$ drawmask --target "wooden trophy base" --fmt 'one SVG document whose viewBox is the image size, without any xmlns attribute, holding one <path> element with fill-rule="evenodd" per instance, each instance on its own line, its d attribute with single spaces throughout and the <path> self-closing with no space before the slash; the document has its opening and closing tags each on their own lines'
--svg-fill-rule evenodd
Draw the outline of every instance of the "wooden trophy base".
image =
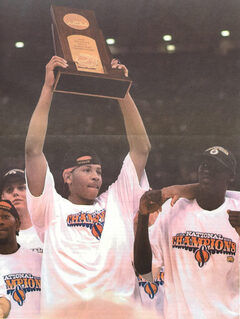
<svg viewBox="0 0 240 319">
<path fill-rule="evenodd" d="M 132 83 L 131 79 L 125 77 L 122 70 L 111 68 L 111 61 L 112 57 L 101 30 L 98 27 L 95 17 L 94 12 L 87 10 L 82 10 L 63 7 L 51 6 L 51 12 L 53 20 L 52 31 L 54 43 L 55 54 L 64 58 L 68 63 L 69 67 L 66 69 L 58 68 L 55 82 L 54 91 L 63 93 L 84 95 L 107 98 L 116 99 L 124 98 L 130 88 Z"/>
<path fill-rule="evenodd" d="M 128 81 L 113 77 L 106 74 L 99 77 L 98 74 L 82 72 L 78 71 L 78 73 L 69 71 L 65 69 L 59 68 L 57 71 L 55 84 L 54 87 L 54 92 L 58 92 L 72 94 L 85 95 L 105 98 L 118 99 L 124 98 L 126 94 L 129 90 L 131 85 L 131 81 L 129 79 Z"/>
</svg>

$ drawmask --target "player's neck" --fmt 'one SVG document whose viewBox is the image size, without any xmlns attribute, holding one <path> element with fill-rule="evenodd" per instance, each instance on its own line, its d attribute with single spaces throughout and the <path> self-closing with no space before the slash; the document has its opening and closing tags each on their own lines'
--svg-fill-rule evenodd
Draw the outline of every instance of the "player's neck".
<svg viewBox="0 0 240 319">
<path fill-rule="evenodd" d="M 68 200 L 74 204 L 81 205 L 92 205 L 94 204 L 94 200 L 91 200 L 83 198 L 70 194 L 68 197 Z"/>
<path fill-rule="evenodd" d="M 196 199 L 198 204 L 202 209 L 211 211 L 216 209 L 222 205 L 224 203 L 225 199 L 225 192 L 223 193 L 213 194 L 206 192 L 202 192 L 200 191 L 197 196 Z"/>
<path fill-rule="evenodd" d="M 15 238 L 14 242 L 1 243 L 0 241 L 0 254 L 5 254 L 3 255 L 11 254 L 15 253 L 19 248 L 20 247 L 17 242 Z"/>
</svg>

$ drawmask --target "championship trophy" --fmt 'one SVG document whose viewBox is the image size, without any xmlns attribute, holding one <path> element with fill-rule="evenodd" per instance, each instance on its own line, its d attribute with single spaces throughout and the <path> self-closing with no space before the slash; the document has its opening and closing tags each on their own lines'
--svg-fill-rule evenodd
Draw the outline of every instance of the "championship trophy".
<svg viewBox="0 0 240 319">
<path fill-rule="evenodd" d="M 99 28 L 93 11 L 87 10 L 75 9 L 66 7 L 52 6 L 51 13 L 53 22 L 52 26 L 52 30 L 55 54 L 65 59 L 69 65 L 67 69 L 58 68 L 54 87 L 54 91 L 58 92 L 84 95 L 116 99 L 123 98 L 130 88 L 132 81 L 124 76 L 123 70 L 110 68 L 112 59 L 110 51 L 107 45 L 102 32 Z"/>
</svg>

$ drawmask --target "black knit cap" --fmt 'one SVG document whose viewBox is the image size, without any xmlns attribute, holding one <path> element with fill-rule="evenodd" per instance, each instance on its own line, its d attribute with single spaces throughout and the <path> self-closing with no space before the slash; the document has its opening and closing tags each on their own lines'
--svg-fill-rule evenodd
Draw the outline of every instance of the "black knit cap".
<svg viewBox="0 0 240 319">
<path fill-rule="evenodd" d="M 63 165 L 63 170 L 68 168 L 85 165 L 92 164 L 96 164 L 101 165 L 101 163 L 100 159 L 96 153 L 92 149 L 86 148 L 82 148 L 81 150 L 71 149 L 66 153 L 64 158 Z"/>
<path fill-rule="evenodd" d="M 6 185 L 9 185 L 16 182 L 20 182 L 24 184 L 26 183 L 25 179 L 25 175 L 23 170 L 21 169 L 15 168 L 6 172 L 3 176 L 0 183 L 0 192 L 1 194 L 3 190 Z"/>
<path fill-rule="evenodd" d="M 232 153 L 228 150 L 220 146 L 214 146 L 207 149 L 203 152 L 202 156 L 206 157 L 210 157 L 213 158 L 223 165 L 225 167 L 229 169 L 234 176 L 236 173 L 236 169 L 237 163 L 236 159 Z"/>
<path fill-rule="evenodd" d="M 20 220 L 19 215 L 16 209 L 13 205 L 9 200 L 0 200 L 0 210 L 3 210 L 8 212 L 16 219 Z"/>
</svg>

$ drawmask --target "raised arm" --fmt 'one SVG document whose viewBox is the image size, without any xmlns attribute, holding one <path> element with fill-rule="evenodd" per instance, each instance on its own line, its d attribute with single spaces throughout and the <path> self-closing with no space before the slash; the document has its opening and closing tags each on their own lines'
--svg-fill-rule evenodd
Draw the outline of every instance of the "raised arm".
<svg viewBox="0 0 240 319">
<path fill-rule="evenodd" d="M 53 87 L 55 79 L 53 70 L 57 67 L 67 68 L 67 64 L 65 60 L 59 57 L 54 56 L 49 62 L 46 66 L 45 82 L 44 83 L 39 100 L 31 118 L 26 139 L 25 147 L 25 151 L 26 171 L 28 182 L 29 188 L 31 192 L 34 196 L 39 196 L 42 194 L 46 172 L 46 161 L 45 157 L 43 153 L 43 149 L 48 123 L 48 117 L 51 105 L 52 98 L 53 92 Z"/>
<path fill-rule="evenodd" d="M 151 146 L 143 123 L 142 119 L 134 102 L 132 98 L 128 92 L 124 99 L 119 99 L 119 104 L 123 115 L 125 126 L 127 136 L 130 149 L 130 155 L 133 162 L 139 179 L 140 179 L 143 173 Z M 125 66 L 121 64 L 119 65 L 116 60 L 112 60 L 112 67 L 114 68 L 116 67 L 124 69 L 125 76 L 128 76 L 127 70 Z"/>
</svg>

